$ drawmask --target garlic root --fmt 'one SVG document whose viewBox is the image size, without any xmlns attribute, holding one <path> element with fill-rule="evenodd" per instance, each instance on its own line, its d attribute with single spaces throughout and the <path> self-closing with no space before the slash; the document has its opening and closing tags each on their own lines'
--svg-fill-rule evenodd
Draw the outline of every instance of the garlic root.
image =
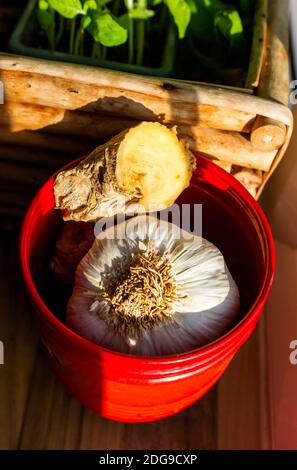
<svg viewBox="0 0 297 470">
<path fill-rule="evenodd" d="M 54 191 L 56 207 L 62 209 L 64 220 L 87 221 L 95 221 L 101 217 L 109 217 L 118 213 L 141 212 L 160 210 L 172 205 L 185 188 L 189 186 L 195 159 L 192 154 L 178 138 L 174 131 L 159 123 L 143 122 L 135 127 L 122 132 L 105 144 L 97 148 L 74 168 L 60 172 L 56 178 L 54 186 Z"/>
</svg>

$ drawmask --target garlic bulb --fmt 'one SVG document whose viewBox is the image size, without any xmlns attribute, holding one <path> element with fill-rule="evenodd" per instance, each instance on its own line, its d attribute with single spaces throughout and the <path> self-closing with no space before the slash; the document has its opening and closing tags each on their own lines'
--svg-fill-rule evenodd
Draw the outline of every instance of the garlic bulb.
<svg viewBox="0 0 297 470">
<path fill-rule="evenodd" d="M 184 352 L 204 345 L 216 339 L 230 327 L 239 309 L 239 292 L 219 250 L 207 240 L 191 235 L 172 224 L 147 215 L 141 215 L 117 225 L 117 236 L 114 237 L 113 226 L 100 233 L 90 250 L 80 263 L 77 269 L 74 289 L 67 308 L 67 323 L 77 333 L 95 343 L 119 352 L 150 356 L 157 356 Z"/>
</svg>

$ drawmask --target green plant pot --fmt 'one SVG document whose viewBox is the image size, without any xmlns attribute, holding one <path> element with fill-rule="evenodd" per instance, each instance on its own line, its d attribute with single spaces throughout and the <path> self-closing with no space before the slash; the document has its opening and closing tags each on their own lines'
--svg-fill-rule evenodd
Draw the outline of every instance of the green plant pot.
<svg viewBox="0 0 297 470">
<path fill-rule="evenodd" d="M 10 39 L 9 44 L 12 52 L 26 56 L 36 57 L 43 59 L 75 63 L 94 66 L 116 70 L 144 75 L 163 76 L 170 76 L 173 74 L 175 62 L 176 44 L 177 41 L 175 29 L 170 25 L 167 32 L 160 67 L 152 67 L 130 64 L 106 59 L 102 59 L 73 55 L 68 53 L 52 51 L 29 46 L 31 39 L 36 32 L 34 28 L 35 14 L 35 9 L 38 0 L 29 0 L 27 5 Z"/>
</svg>

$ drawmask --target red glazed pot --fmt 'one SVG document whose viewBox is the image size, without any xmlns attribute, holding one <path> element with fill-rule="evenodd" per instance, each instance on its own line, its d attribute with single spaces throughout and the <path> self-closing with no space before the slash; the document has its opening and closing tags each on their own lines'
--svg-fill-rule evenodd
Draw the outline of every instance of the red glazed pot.
<svg viewBox="0 0 297 470">
<path fill-rule="evenodd" d="M 271 288 L 275 266 L 274 244 L 269 226 L 259 205 L 234 178 L 204 158 L 197 156 L 197 166 L 190 187 L 183 193 L 178 202 L 203 204 L 203 236 L 218 246 L 224 255 L 229 268 L 239 287 L 241 298 L 241 312 L 237 323 L 222 337 L 209 345 L 184 354 L 161 357 L 139 357 L 120 354 L 95 345 L 74 333 L 59 318 L 62 312 L 52 312 L 44 301 L 34 280 L 37 272 L 42 269 L 46 251 L 53 245 L 61 220 L 60 212 L 54 210 L 53 187 L 53 176 L 39 191 L 26 214 L 21 235 L 20 248 L 22 270 L 29 293 L 35 306 L 35 314 L 41 339 L 45 347 L 50 367 L 69 391 L 84 405 L 105 417 L 124 422 L 140 422 L 157 420 L 178 412 L 199 399 L 220 377 L 237 351 L 248 338 L 256 326 Z"/>
</svg>

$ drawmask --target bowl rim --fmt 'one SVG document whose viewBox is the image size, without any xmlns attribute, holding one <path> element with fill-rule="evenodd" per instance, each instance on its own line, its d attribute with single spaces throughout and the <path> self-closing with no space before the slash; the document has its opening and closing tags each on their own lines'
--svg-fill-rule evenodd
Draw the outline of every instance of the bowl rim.
<svg viewBox="0 0 297 470">
<path fill-rule="evenodd" d="M 49 308 L 39 293 L 31 273 L 29 255 L 27 248 L 28 231 L 30 227 L 32 215 L 38 206 L 40 194 L 47 185 L 53 185 L 54 179 L 59 172 L 76 164 L 85 157 L 78 158 L 72 161 L 59 170 L 46 181 L 35 195 L 24 217 L 19 240 L 19 252 L 23 277 L 30 296 L 38 310 L 38 315 L 42 314 L 50 325 L 61 333 L 74 341 L 87 352 L 97 358 L 103 354 L 107 356 L 121 358 L 132 362 L 140 360 L 144 362 L 162 364 L 192 360 L 197 357 L 206 359 L 230 349 L 236 351 L 252 331 L 250 325 L 257 322 L 271 289 L 275 271 L 275 250 L 273 236 L 268 222 L 261 207 L 243 185 L 230 174 L 200 154 L 195 152 L 197 163 L 197 170 L 203 167 L 210 171 L 224 183 L 233 189 L 247 208 L 251 210 L 261 229 L 267 261 L 262 286 L 249 309 L 239 322 L 224 334 L 215 340 L 203 346 L 182 353 L 160 356 L 147 356 L 133 355 L 115 351 L 93 343 L 76 333 L 60 320 L 56 316 Z M 232 345 L 237 338 L 236 347 Z"/>
</svg>

